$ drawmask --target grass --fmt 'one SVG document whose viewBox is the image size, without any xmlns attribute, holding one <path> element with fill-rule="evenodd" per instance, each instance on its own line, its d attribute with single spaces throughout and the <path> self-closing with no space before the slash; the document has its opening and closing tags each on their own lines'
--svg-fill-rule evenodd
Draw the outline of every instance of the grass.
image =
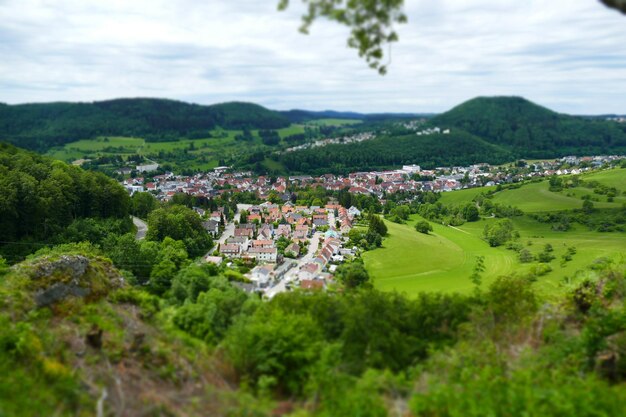
<svg viewBox="0 0 626 417">
<path fill-rule="evenodd" d="M 492 201 L 496 203 L 515 206 L 525 212 L 529 213 L 547 211 L 578 209 L 582 207 L 582 196 L 589 195 L 597 208 L 619 208 L 626 200 L 626 196 L 617 196 L 612 203 L 607 202 L 605 196 L 595 194 L 591 188 L 579 187 L 566 189 L 560 192 L 550 192 L 548 180 L 539 182 L 526 184 L 516 189 L 506 189 L 495 194 Z M 602 184 L 626 191 L 626 169 L 614 169 L 580 176 L 585 181 L 597 181 Z M 443 193 L 440 200 L 443 204 L 454 205 L 460 205 L 471 201 L 477 194 L 495 189 L 495 187 L 482 187 Z"/>
<path fill-rule="evenodd" d="M 582 177 L 585 181 L 596 181 L 600 183 L 609 187 L 614 187 L 622 191 L 626 191 L 626 168 L 618 168 L 620 169 L 615 169 L 596 172 L 588 174 Z"/>
<path fill-rule="evenodd" d="M 384 247 L 364 254 L 363 258 L 377 288 L 384 290 L 396 290 L 412 295 L 425 291 L 453 291 L 466 293 L 472 289 L 470 278 L 478 256 L 484 256 L 485 269 L 482 280 L 486 285 L 500 275 L 515 273 L 528 273 L 537 262 L 523 264 L 519 262 L 517 252 L 500 247 L 492 248 L 481 238 L 485 225 L 497 219 L 484 219 L 455 228 L 433 224 L 434 232 L 429 236 L 414 231 L 414 224 L 422 218 L 414 214 L 406 225 L 386 222 L 390 233 L 383 243 Z M 602 233 L 589 230 L 584 226 L 575 223 L 568 232 L 553 231 L 550 224 L 540 223 L 525 215 L 512 219 L 516 230 L 520 233 L 519 243 L 535 255 L 539 254 L 548 243 L 553 246 L 555 259 L 549 263 L 552 271 L 538 278 L 537 284 L 540 289 L 549 294 L 562 291 L 566 282 L 573 278 L 599 258 L 622 259 L 626 256 L 626 233 Z M 613 203 L 606 202 L 606 196 L 595 194 L 592 189 L 581 187 L 566 189 L 560 192 L 551 192 L 547 181 L 526 184 L 516 189 L 508 189 L 495 193 L 492 202 L 519 207 L 525 213 L 557 211 L 582 208 L 582 196 L 590 196 L 596 208 L 607 209 L 619 209 L 626 200 L 626 196 L 620 194 Z M 594 181 L 623 190 L 626 186 L 626 169 L 615 169 L 582 175 L 584 181 Z M 443 204 L 458 205 L 470 202 L 477 194 L 496 188 L 484 187 L 443 193 L 440 200 Z M 577 252 L 569 262 L 562 263 L 561 258 L 569 247 L 575 247 Z"/>
<path fill-rule="evenodd" d="M 382 290 L 395 290 L 412 295 L 425 291 L 449 291 L 468 292 L 473 288 L 470 278 L 478 256 L 484 256 L 486 269 L 484 275 L 485 281 L 491 281 L 499 275 L 510 273 L 513 269 L 515 258 L 513 252 L 500 248 L 491 248 L 481 239 L 474 234 L 460 228 L 454 228 L 433 224 L 434 231 L 428 235 L 418 233 L 413 226 L 421 217 L 414 215 L 408 224 L 401 225 L 386 221 L 390 235 L 385 239 L 383 248 L 365 253 L 363 257 L 367 268 L 374 280 L 375 286 Z"/>
<path fill-rule="evenodd" d="M 70 162 L 80 159 L 95 159 L 99 157 L 120 155 L 124 158 L 130 155 L 138 154 L 163 164 L 170 164 L 179 169 L 190 169 L 209 170 L 219 165 L 221 160 L 237 160 L 257 150 L 269 149 L 260 139 L 258 130 L 250 131 L 254 138 L 252 141 L 239 141 L 234 138 L 243 131 L 217 129 L 211 132 L 211 137 L 196 139 L 186 139 L 164 142 L 149 142 L 139 138 L 117 137 L 101 137 L 94 139 L 76 141 L 50 150 L 47 154 L 53 158 Z M 288 136 L 305 132 L 304 125 L 295 124 L 277 131 L 279 135 L 283 139 Z M 275 171 L 284 170 L 284 167 L 276 165 L 268 167 Z M 185 152 L 186 156 L 181 159 L 180 152 Z"/>
<path fill-rule="evenodd" d="M 461 205 L 472 201 L 474 197 L 484 192 L 485 193 L 491 190 L 495 190 L 495 186 L 490 187 L 482 187 L 466 189 L 448 192 L 441 193 L 440 201 L 444 204 L 449 205 Z"/>
<path fill-rule="evenodd" d="M 421 218 L 415 214 L 405 226 L 386 221 L 390 234 L 384 241 L 384 248 L 364 253 L 363 258 L 377 288 L 384 290 L 396 290 L 412 296 L 425 291 L 459 292 L 466 293 L 474 288 L 469 278 L 473 271 L 478 256 L 484 256 L 485 270 L 482 276 L 485 286 L 501 275 L 528 272 L 535 263 L 523 264 L 518 261 L 517 253 L 502 247 L 493 248 L 481 239 L 484 226 L 496 219 L 485 219 L 455 228 L 433 224 L 434 232 L 428 236 L 414 231 L 414 224 Z M 602 233 L 590 231 L 578 225 L 568 232 L 556 232 L 551 230 L 549 225 L 539 223 L 523 215 L 513 220 L 515 227 L 521 234 L 519 241 L 534 254 L 541 252 L 547 243 L 554 247 L 553 255 L 557 258 L 550 263 L 552 271 L 538 279 L 538 287 L 547 293 L 559 292 L 566 277 L 570 278 L 599 258 L 623 258 L 626 254 L 626 233 Z M 578 249 L 572 260 L 561 266 L 560 259 L 570 245 Z"/>
<path fill-rule="evenodd" d="M 67 161 L 71 161 L 85 157 L 89 159 L 94 157 L 116 155 L 125 155 L 136 154 L 140 148 L 144 145 L 145 141 L 139 138 L 117 137 L 99 137 L 99 138 L 87 140 L 82 140 L 66 144 L 65 146 L 52 148 L 47 154 L 56 159 Z"/>
</svg>

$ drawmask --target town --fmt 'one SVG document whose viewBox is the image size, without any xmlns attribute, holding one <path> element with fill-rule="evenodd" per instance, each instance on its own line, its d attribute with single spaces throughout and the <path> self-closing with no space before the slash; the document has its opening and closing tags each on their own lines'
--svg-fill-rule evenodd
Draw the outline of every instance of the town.
<svg viewBox="0 0 626 417">
<path fill-rule="evenodd" d="M 261 293 L 268 298 L 297 287 L 305 289 L 324 289 L 333 282 L 333 275 L 340 264 L 357 256 L 360 249 L 351 245 L 348 235 L 354 224 L 360 220 L 361 211 L 354 206 L 344 207 L 334 201 L 324 205 L 296 205 L 292 198 L 294 190 L 320 187 L 329 192 L 346 190 L 351 194 L 374 195 L 382 204 L 390 194 L 402 192 L 412 195 L 422 192 L 444 192 L 468 188 L 518 182 L 538 177 L 578 174 L 606 166 L 625 158 L 616 155 L 585 157 L 570 156 L 550 161 L 518 162 L 509 166 L 497 167 L 482 163 L 464 167 L 442 167 L 426 170 L 417 165 L 405 165 L 401 169 L 384 171 L 358 172 L 343 176 L 328 174 L 317 177 L 306 175 L 282 177 L 253 176 L 252 172 L 230 172 L 230 167 L 219 167 L 210 172 L 185 177 L 168 173 L 126 179 L 122 182 L 130 193 L 149 191 L 165 203 L 180 193 L 198 197 L 212 198 L 228 193 L 252 193 L 263 203 L 257 204 L 237 204 L 236 213 L 229 213 L 227 207 L 219 207 L 211 213 L 199 207 L 194 209 L 205 220 L 203 226 L 215 240 L 215 247 L 204 257 L 204 261 L 220 265 L 225 261 L 227 266 L 244 266 L 246 283 L 239 283 L 244 289 Z M 148 166 L 137 166 L 137 172 L 147 175 L 159 168 L 157 163 Z"/>
</svg>

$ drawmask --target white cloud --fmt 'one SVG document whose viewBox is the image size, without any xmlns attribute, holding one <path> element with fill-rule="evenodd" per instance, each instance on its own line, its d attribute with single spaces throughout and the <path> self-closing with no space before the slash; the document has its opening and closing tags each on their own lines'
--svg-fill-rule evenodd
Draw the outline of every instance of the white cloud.
<svg viewBox="0 0 626 417">
<path fill-rule="evenodd" d="M 282 13 L 276 11 L 277 0 L 107 0 L 0 0 L 0 101 L 12 103 L 61 100 L 86 101 L 135 96 L 165 97 L 204 103 L 237 100 L 253 101 L 277 109 L 301 108 L 351 110 L 370 112 L 393 111 L 441 111 L 477 95 L 521 95 L 560 111 L 576 113 L 626 113 L 626 18 L 590 0 L 437 0 L 406 0 L 409 24 L 399 27 L 400 42 L 393 45 L 388 76 L 381 77 L 367 67 L 346 45 L 347 29 L 324 21 L 315 22 L 308 37 L 298 33 L 300 6 L 293 0 L 294 8 Z"/>
</svg>

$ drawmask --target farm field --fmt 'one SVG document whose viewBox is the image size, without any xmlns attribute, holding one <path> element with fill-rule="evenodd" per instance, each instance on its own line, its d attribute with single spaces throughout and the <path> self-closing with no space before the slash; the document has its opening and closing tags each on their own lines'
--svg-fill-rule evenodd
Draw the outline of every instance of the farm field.
<svg viewBox="0 0 626 417">
<path fill-rule="evenodd" d="M 239 141 L 234 138 L 243 131 L 233 130 L 218 130 L 210 132 L 213 137 L 196 139 L 186 139 L 163 142 L 149 142 L 140 138 L 116 137 L 101 137 L 93 139 L 76 141 L 50 150 L 47 154 L 54 158 L 69 162 L 81 159 L 92 159 L 109 156 L 118 156 L 125 157 L 138 154 L 163 164 L 171 164 L 180 168 L 205 170 L 213 168 L 219 165 L 221 160 L 236 159 L 255 151 L 268 148 L 260 139 L 258 130 L 251 130 L 254 140 L 248 141 Z M 305 132 L 304 125 L 293 125 L 276 131 L 281 138 Z"/>
<path fill-rule="evenodd" d="M 389 231 L 382 248 L 362 254 L 364 262 L 374 281 L 374 285 L 381 290 L 394 290 L 412 295 L 427 291 L 457 292 L 466 293 L 473 289 L 470 278 L 478 256 L 484 256 L 485 271 L 482 275 L 483 285 L 487 285 L 500 275 L 528 272 L 536 263 L 523 264 L 519 262 L 516 252 L 501 247 L 491 248 L 481 237 L 485 225 L 496 220 L 485 219 L 455 228 L 432 223 L 434 230 L 429 236 L 415 231 L 414 226 L 420 217 L 414 214 L 407 224 L 402 225 L 386 221 Z M 567 232 L 552 231 L 549 225 L 539 223 L 523 215 L 513 220 L 516 229 L 520 234 L 520 241 L 533 255 L 541 252 L 546 244 L 551 244 L 554 248 L 553 254 L 556 258 L 550 264 L 552 271 L 537 279 L 538 288 L 548 293 L 558 292 L 566 281 L 566 277 L 574 278 L 578 271 L 585 268 L 599 258 L 605 257 L 615 259 L 626 257 L 626 233 L 604 233 L 589 231 L 584 227 L 577 225 Z M 561 265 L 560 259 L 570 245 L 575 247 L 577 252 L 571 261 Z"/>
</svg>

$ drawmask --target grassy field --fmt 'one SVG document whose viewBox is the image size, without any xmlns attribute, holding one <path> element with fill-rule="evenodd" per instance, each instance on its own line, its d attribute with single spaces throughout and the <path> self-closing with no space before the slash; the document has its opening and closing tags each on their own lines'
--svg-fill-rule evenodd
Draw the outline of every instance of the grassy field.
<svg viewBox="0 0 626 417">
<path fill-rule="evenodd" d="M 485 219 L 456 228 L 433 224 L 434 233 L 426 235 L 416 232 L 413 226 L 420 217 L 415 215 L 408 224 L 402 225 L 386 222 L 390 234 L 384 241 L 384 247 L 363 254 L 365 264 L 373 279 L 376 287 L 382 290 L 395 290 L 412 295 L 425 291 L 435 291 L 468 293 L 473 287 L 469 278 L 473 271 L 478 256 L 484 256 L 485 270 L 482 281 L 486 285 L 500 275 L 528 272 L 537 263 L 523 264 L 518 261 L 517 253 L 503 247 L 491 248 L 481 237 L 485 225 L 496 220 Z M 534 254 L 538 254 L 548 242 L 553 246 L 555 259 L 550 264 L 552 271 L 538 279 L 538 287 L 547 292 L 559 291 L 567 277 L 571 278 L 598 258 L 607 257 L 615 259 L 626 256 L 626 233 L 602 233 L 589 231 L 580 225 L 567 232 L 556 232 L 551 230 L 549 225 L 539 223 L 525 216 L 512 220 L 521 236 L 519 241 Z M 561 265 L 560 258 L 571 245 L 578 250 L 571 261 Z"/>
<path fill-rule="evenodd" d="M 568 210 L 582 208 L 582 196 L 589 195 L 597 208 L 619 208 L 626 200 L 626 196 L 619 196 L 611 203 L 607 202 L 605 197 L 594 193 L 592 189 L 584 187 L 569 188 L 559 192 L 550 192 L 548 180 L 535 183 L 528 183 L 517 189 L 499 191 L 495 194 L 492 201 L 496 203 L 515 206 L 527 213 L 546 211 Z M 614 169 L 608 171 L 604 171 L 583 175 L 580 178 L 586 181 L 597 181 L 602 184 L 626 191 L 626 169 Z M 440 200 L 443 204 L 458 205 L 471 202 L 474 197 L 480 193 L 495 189 L 495 187 L 483 187 L 443 193 Z"/>
<path fill-rule="evenodd" d="M 139 138 L 117 137 L 102 137 L 89 140 L 82 140 L 70 143 L 62 147 L 57 147 L 50 150 L 47 154 L 56 159 L 60 159 L 68 162 L 78 159 L 85 158 L 92 158 L 96 156 L 125 155 L 136 154 L 140 148 L 144 145 L 145 141 Z"/>
<path fill-rule="evenodd" d="M 597 172 L 588 174 L 582 177 L 585 181 L 596 181 L 600 183 L 609 187 L 614 187 L 622 191 L 626 191 L 626 168 L 621 168 L 619 169 L 615 169 Z"/>
<path fill-rule="evenodd" d="M 414 214 L 406 225 L 386 222 L 390 233 L 383 243 L 383 248 L 364 253 L 363 258 L 377 288 L 384 290 L 396 290 L 412 295 L 425 291 L 455 291 L 466 293 L 472 289 L 470 278 L 478 256 L 484 256 L 485 270 L 482 281 L 487 284 L 500 275 L 515 273 L 528 273 L 537 263 L 520 263 L 516 252 L 503 247 L 491 248 L 482 238 L 484 227 L 497 219 L 484 219 L 455 228 L 432 223 L 435 231 L 429 236 L 414 231 L 414 224 L 422 218 Z M 552 271 L 537 279 L 537 286 L 548 294 L 557 291 L 597 259 L 604 257 L 624 260 L 626 256 L 626 233 L 603 233 L 589 230 L 586 226 L 576 224 L 566 232 L 553 231 L 550 224 L 540 223 L 526 215 L 512 219 L 516 230 L 520 233 L 519 243 L 536 255 L 541 252 L 547 243 L 553 246 L 555 259 L 549 263 Z M 561 192 L 551 192 L 547 181 L 527 184 L 518 189 L 504 190 L 495 194 L 492 201 L 497 203 L 515 206 L 528 213 L 578 209 L 582 206 L 581 196 L 588 195 L 593 199 L 595 208 L 605 208 L 619 209 L 626 200 L 623 195 L 616 197 L 613 203 L 607 202 L 605 196 L 594 194 L 592 189 L 581 187 L 567 189 Z M 593 180 L 608 186 L 624 190 L 626 183 L 626 169 L 617 169 L 593 173 L 582 176 L 585 181 Z M 457 205 L 469 202 L 478 194 L 491 188 L 478 188 L 443 193 L 440 201 L 445 204 Z M 572 245 L 577 252 L 571 261 L 562 263 L 561 258 Z"/>
<path fill-rule="evenodd" d="M 401 225 L 385 221 L 389 230 L 389 236 L 385 239 L 383 248 L 368 252 L 363 255 L 366 266 L 372 277 L 377 288 L 384 290 L 393 290 L 414 294 L 425 291 L 453 291 L 466 292 L 471 290 L 472 285 L 469 279 L 475 264 L 477 256 L 484 256 L 487 269 L 485 276 L 488 281 L 500 274 L 510 273 L 515 260 L 512 252 L 501 249 L 493 249 L 475 235 L 464 230 L 433 224 L 434 230 L 432 234 L 426 235 L 416 232 L 413 226 L 419 217 L 414 215 L 408 225 Z"/>
<path fill-rule="evenodd" d="M 139 138 L 115 137 L 101 137 L 94 139 L 77 141 L 52 149 L 47 153 L 51 157 L 69 162 L 80 159 L 94 159 L 105 156 L 113 156 L 118 155 L 124 158 L 130 155 L 138 154 L 162 164 L 170 163 L 175 167 L 181 168 L 207 170 L 218 166 L 221 160 L 235 160 L 258 150 L 269 148 L 262 143 L 257 130 L 250 131 L 254 138 L 252 141 L 239 141 L 234 138 L 244 132 L 236 130 L 216 130 L 211 132 L 211 137 L 202 139 L 186 139 L 164 142 L 149 142 Z M 282 139 L 288 136 L 305 132 L 304 125 L 293 125 L 276 131 Z M 181 153 L 185 154 L 181 159 Z"/>
</svg>

